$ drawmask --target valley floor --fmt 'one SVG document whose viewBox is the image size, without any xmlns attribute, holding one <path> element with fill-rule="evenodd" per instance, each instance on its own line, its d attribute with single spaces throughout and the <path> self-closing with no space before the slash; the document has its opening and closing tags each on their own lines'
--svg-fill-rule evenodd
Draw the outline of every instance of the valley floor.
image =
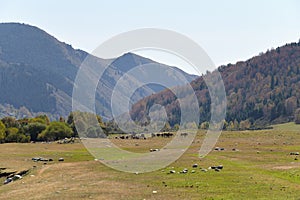
<svg viewBox="0 0 300 200">
<path fill-rule="evenodd" d="M 81 143 L 69 144 L 46 143 L 24 144 L 0 144 L 0 168 L 4 168 L 16 170 L 30 169 L 28 174 L 19 180 L 3 185 L 4 177 L 0 178 L 0 199 L 107 199 L 216 199 L 300 199 L 300 156 L 290 155 L 290 152 L 300 152 L 300 127 L 290 123 L 282 125 L 274 126 L 274 130 L 223 132 L 216 146 L 226 149 L 222 151 L 212 151 L 206 158 L 198 159 L 198 152 L 205 132 L 201 130 L 192 145 L 181 158 L 166 168 L 151 173 L 139 174 L 131 174 L 113 170 L 94 160 Z M 148 152 L 150 148 L 160 148 L 170 139 L 164 138 L 152 138 L 145 140 L 111 140 L 125 149 L 138 152 Z M 42 157 L 53 158 L 53 162 L 33 162 L 31 157 Z M 216 165 L 224 165 L 223 169 L 219 173 L 213 170 L 201 171 L 200 167 L 206 169 Z M 185 168 L 189 168 L 189 172 L 185 174 L 169 174 L 170 170 L 180 171 Z M 194 169 L 195 173 L 191 173 L 193 163 L 197 163 L 199 167 Z M 63 162 L 57 160 L 61 157 L 65 158 Z"/>
</svg>

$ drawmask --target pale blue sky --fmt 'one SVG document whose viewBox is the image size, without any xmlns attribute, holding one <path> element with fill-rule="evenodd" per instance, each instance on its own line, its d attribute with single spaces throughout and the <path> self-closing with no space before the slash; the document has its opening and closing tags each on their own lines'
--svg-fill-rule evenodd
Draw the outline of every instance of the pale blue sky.
<svg viewBox="0 0 300 200">
<path fill-rule="evenodd" d="M 77 1 L 47 0 L 43 1 L 35 0 L 18 1 L 14 0 L 0 1 L 0 22 L 21 22 L 37 26 L 43 29 L 60 40 L 70 44 L 74 47 L 90 52 L 96 48 L 100 43 L 119 33 L 135 29 L 148 27 L 169 29 L 186 35 L 202 46 L 217 66 L 247 59 L 271 48 L 283 45 L 286 43 L 298 41 L 300 37 L 300 0 L 256 0 L 242 1 L 234 0 L 218 1 L 214 0 L 200 1 L 151 0 L 147 1 L 117 1 L 113 0 L 101 1 Z M 162 62 L 169 64 L 186 67 L 185 70 L 192 72 L 180 60 L 167 55 L 161 55 L 157 53 L 145 52 L 144 54 Z"/>
</svg>

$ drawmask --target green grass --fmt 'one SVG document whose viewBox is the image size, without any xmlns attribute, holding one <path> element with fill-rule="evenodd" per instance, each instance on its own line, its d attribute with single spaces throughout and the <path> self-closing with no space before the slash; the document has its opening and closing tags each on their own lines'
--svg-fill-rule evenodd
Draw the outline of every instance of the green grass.
<svg viewBox="0 0 300 200">
<path fill-rule="evenodd" d="M 273 130 L 286 131 L 291 131 L 300 133 L 300 125 L 298 124 L 293 123 L 295 122 L 292 122 L 288 123 L 275 125 L 271 126 L 275 129 Z"/>
<path fill-rule="evenodd" d="M 0 187 L 0 200 L 8 196 L 12 199 L 18 199 L 27 194 L 32 194 L 27 199 L 168 199 L 257 199 L 300 199 L 300 160 L 295 160 L 295 156 L 289 156 L 290 151 L 300 151 L 300 126 L 291 123 L 274 126 L 272 130 L 223 132 L 216 146 L 225 147 L 226 151 L 212 151 L 206 158 L 199 159 L 198 152 L 205 133 L 200 132 L 189 149 L 184 154 L 181 158 L 163 169 L 138 175 L 116 171 L 105 166 L 96 161 L 81 144 L 4 144 L 0 145 L 0 167 L 20 168 L 38 166 L 30 173 L 36 177 L 25 176 L 22 180 Z M 167 143 L 168 139 L 155 138 L 155 139 L 137 141 L 133 140 L 117 140 L 113 141 L 124 149 L 135 152 L 145 152 L 152 148 L 160 148 Z M 30 160 L 32 156 L 41 156 L 57 158 L 64 157 L 66 162 L 60 163 L 56 161 L 51 164 L 45 165 L 41 163 L 35 163 Z M 198 163 L 199 166 L 194 173 L 180 174 L 168 174 L 170 170 L 180 171 L 187 167 L 191 172 L 193 163 Z M 225 167 L 221 172 L 210 171 L 202 172 L 199 167 L 207 169 L 211 166 L 221 164 Z M 158 194 L 152 194 L 152 190 L 156 190 Z M 232 148 L 238 148 L 237 152 L 232 151 Z"/>
</svg>

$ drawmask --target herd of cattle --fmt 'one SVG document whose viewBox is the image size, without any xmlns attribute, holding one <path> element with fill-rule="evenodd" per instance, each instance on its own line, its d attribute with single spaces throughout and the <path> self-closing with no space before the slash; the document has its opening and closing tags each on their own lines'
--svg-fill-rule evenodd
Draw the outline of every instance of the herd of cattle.
<svg viewBox="0 0 300 200">
<path fill-rule="evenodd" d="M 177 174 L 175 173 L 181 174 L 185 174 L 189 172 L 191 173 L 195 173 L 197 168 L 198 168 L 203 172 L 207 172 L 209 170 L 213 170 L 217 172 L 219 172 L 223 169 L 223 165 L 211 166 L 206 169 L 207 168 L 198 167 L 198 164 L 196 163 L 192 165 L 192 168 L 194 169 L 190 170 L 188 168 L 184 168 L 184 169 L 177 172 L 175 172 L 177 171 L 173 169 L 168 172 L 168 174 Z"/>
<path fill-rule="evenodd" d="M 150 137 L 151 138 L 158 137 L 165 138 L 169 138 L 174 136 L 174 133 L 166 132 L 162 132 L 164 133 L 159 133 L 143 134 L 130 134 L 118 136 L 114 137 L 114 139 L 141 139 L 145 140 Z M 185 133 L 180 133 L 180 137 L 181 136 L 185 137 L 188 136 L 188 133 L 187 133 L 183 132 Z"/>
</svg>

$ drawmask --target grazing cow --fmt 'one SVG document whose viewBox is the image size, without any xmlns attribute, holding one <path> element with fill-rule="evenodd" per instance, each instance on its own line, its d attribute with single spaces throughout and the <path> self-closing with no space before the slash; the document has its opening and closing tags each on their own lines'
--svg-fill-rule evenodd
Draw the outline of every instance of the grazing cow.
<svg viewBox="0 0 300 200">
<path fill-rule="evenodd" d="M 162 137 L 168 138 L 174 135 L 173 134 L 173 133 L 166 132 L 168 133 L 164 133 L 163 132 Z"/>
<path fill-rule="evenodd" d="M 223 169 L 223 165 L 220 165 L 215 168 L 222 170 L 220 169 Z"/>
<path fill-rule="evenodd" d="M 120 139 L 125 139 L 125 136 L 120 136 Z"/>
<path fill-rule="evenodd" d="M 223 169 L 223 165 L 219 165 L 217 166 L 213 166 L 209 167 L 209 169 L 213 169 L 218 172 L 222 170 Z"/>
<path fill-rule="evenodd" d="M 186 133 L 182 133 L 179 135 L 185 137 L 188 136 L 188 133 L 184 132 Z"/>
<path fill-rule="evenodd" d="M 215 149 L 213 150 L 218 151 L 224 151 L 225 149 L 226 148 L 219 147 L 215 147 Z"/>
<path fill-rule="evenodd" d="M 188 172 L 188 169 L 187 168 L 183 169 L 180 173 L 184 173 L 184 174 Z"/>
</svg>

